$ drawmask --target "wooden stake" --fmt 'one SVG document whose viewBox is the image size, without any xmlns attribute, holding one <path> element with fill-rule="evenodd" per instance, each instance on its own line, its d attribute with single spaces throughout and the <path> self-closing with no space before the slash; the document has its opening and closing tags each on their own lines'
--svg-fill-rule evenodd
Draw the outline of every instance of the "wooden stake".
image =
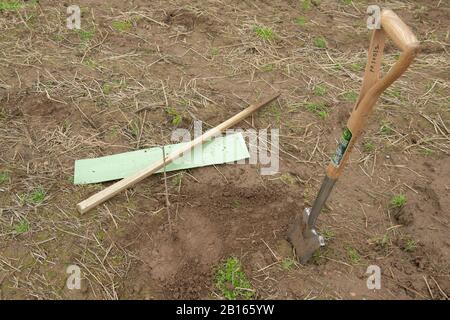
<svg viewBox="0 0 450 320">
<path fill-rule="evenodd" d="M 85 213 L 111 198 L 122 191 L 129 188 L 164 167 L 191 150 L 196 146 L 218 135 L 222 132 L 238 123 L 262 107 L 276 99 L 281 94 L 277 93 L 273 95 L 257 104 L 252 105 L 242 111 L 219 125 L 206 132 L 181 148 L 169 154 L 164 162 L 164 159 L 163 159 L 138 172 L 131 176 L 123 179 L 95 194 L 83 201 L 77 204 L 77 209 L 81 214 Z"/>
</svg>

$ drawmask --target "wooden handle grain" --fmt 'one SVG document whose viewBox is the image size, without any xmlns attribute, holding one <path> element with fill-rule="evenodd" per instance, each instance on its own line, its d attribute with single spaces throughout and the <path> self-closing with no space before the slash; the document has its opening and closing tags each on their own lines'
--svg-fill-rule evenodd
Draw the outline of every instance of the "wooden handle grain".
<svg viewBox="0 0 450 320">
<path fill-rule="evenodd" d="M 405 52 L 415 50 L 417 50 L 419 46 L 419 42 L 416 37 L 411 30 L 392 10 L 388 9 L 384 9 L 381 13 L 381 25 L 383 29 L 391 39 L 396 45 L 400 49 Z"/>
<path fill-rule="evenodd" d="M 376 33 L 383 32 L 391 38 L 398 48 L 402 50 L 399 60 L 397 61 L 383 78 L 375 82 L 371 81 L 374 84 L 369 88 L 364 88 L 360 91 L 362 95 L 358 100 L 347 123 L 347 127 L 352 134 L 344 153 L 338 164 L 331 162 L 327 168 L 327 175 L 333 179 L 338 179 L 342 172 L 345 165 L 349 158 L 350 153 L 356 141 L 360 136 L 369 116 L 379 97 L 390 85 L 404 73 L 412 62 L 420 47 L 420 43 L 407 25 L 391 10 L 386 9 L 381 12 L 381 24 L 382 30 L 375 30 L 371 41 L 378 41 L 379 43 L 371 44 L 371 50 L 369 50 L 369 60 L 366 68 L 365 77 L 371 77 L 370 70 L 380 66 L 384 44 L 384 39 L 382 35 Z M 372 50 L 378 47 L 379 52 Z"/>
<path fill-rule="evenodd" d="M 197 145 L 201 144 L 209 139 L 218 135 L 222 132 L 238 123 L 265 105 L 266 105 L 276 99 L 280 95 L 277 93 L 256 104 L 250 106 L 226 121 L 206 132 L 181 148 L 169 154 L 164 161 L 163 159 L 138 172 L 131 176 L 123 179 L 119 181 L 99 192 L 93 195 L 87 199 L 77 204 L 77 209 L 81 214 L 85 213 L 111 198 L 122 191 L 133 186 L 137 183 L 151 175 L 192 149 Z"/>
</svg>

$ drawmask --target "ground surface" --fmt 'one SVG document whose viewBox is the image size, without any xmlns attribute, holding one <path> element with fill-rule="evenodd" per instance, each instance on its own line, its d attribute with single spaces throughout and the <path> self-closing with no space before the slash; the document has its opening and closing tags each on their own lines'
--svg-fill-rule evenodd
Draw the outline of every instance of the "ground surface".
<svg viewBox="0 0 450 320">
<path fill-rule="evenodd" d="M 66 29 L 66 7 L 59 1 L 28 2 L 13 9 L 0 0 L 0 31 L 0 299 L 80 298 L 85 299 L 222 298 L 222 292 L 215 287 L 217 267 L 233 255 L 240 260 L 255 298 L 296 299 L 444 299 L 450 294 L 449 261 L 450 182 L 449 9 L 447 1 L 381 1 L 380 6 L 392 8 L 409 24 L 422 42 L 423 50 L 412 67 L 382 97 L 351 157 L 351 161 L 318 221 L 318 229 L 327 237 L 327 246 L 306 266 L 297 265 L 286 239 L 286 231 L 296 212 L 311 205 L 361 84 L 370 34 L 365 25 L 366 1 L 155 1 L 77 1 L 82 10 L 82 32 Z M 73 160 L 171 143 L 170 135 L 175 126 L 190 129 L 195 118 L 212 127 L 275 89 L 281 92 L 279 100 L 241 124 L 243 128 L 280 128 L 280 174 L 261 177 L 258 165 L 225 165 L 168 174 L 166 190 L 162 175 L 153 176 L 86 215 L 78 215 L 74 205 L 105 186 L 73 186 Z M 80 266 L 83 278 L 81 291 L 66 289 L 66 267 L 73 264 Z M 367 290 L 367 265 L 379 265 L 382 273 L 381 290 Z M 398 51 L 390 44 L 386 45 L 384 72 L 398 57 Z M 395 208 L 391 198 L 399 195 L 406 196 L 406 204 Z M 169 199 L 170 225 L 166 205 L 166 193 Z"/>
</svg>

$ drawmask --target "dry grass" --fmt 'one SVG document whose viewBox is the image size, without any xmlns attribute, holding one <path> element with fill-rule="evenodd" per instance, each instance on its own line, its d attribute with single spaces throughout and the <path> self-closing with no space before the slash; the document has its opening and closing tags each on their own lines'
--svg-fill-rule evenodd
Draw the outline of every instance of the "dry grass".
<svg viewBox="0 0 450 320">
<path fill-rule="evenodd" d="M 158 201 L 167 196 L 178 200 L 182 181 L 171 189 L 156 180 L 160 193 L 152 194 L 152 185 L 141 186 L 87 216 L 78 216 L 74 204 L 102 186 L 72 186 L 73 160 L 170 143 L 171 130 L 177 126 L 191 129 L 192 121 L 200 118 L 206 126 L 212 126 L 272 89 L 283 92 L 279 102 L 246 122 L 246 126 L 281 128 L 280 153 L 282 160 L 304 166 L 311 173 L 306 177 L 296 176 L 305 188 L 304 201 L 311 203 L 320 182 L 318 175 L 328 163 L 352 103 L 346 99 L 359 91 L 368 43 L 368 33 L 364 23 L 365 3 L 357 2 L 347 5 L 340 1 L 326 1 L 305 11 L 300 4 L 294 6 L 298 13 L 287 15 L 275 7 L 250 5 L 257 14 L 250 14 L 245 5 L 226 1 L 163 3 L 159 6 L 127 8 L 123 5 L 108 5 L 104 8 L 90 8 L 86 1 L 80 1 L 83 13 L 82 33 L 65 29 L 65 8 L 60 4 L 50 6 L 46 1 L 17 10 L 0 12 L 0 172 L 8 173 L 8 177 L 0 186 L 0 297 L 13 298 L 60 299 L 74 296 L 64 288 L 65 268 L 69 263 L 80 265 L 86 280 L 82 298 L 120 299 L 129 270 L 139 259 L 131 248 L 121 246 L 116 239 L 139 211 L 133 202 L 140 196 Z M 410 167 L 416 159 L 442 159 L 450 154 L 448 78 L 441 71 L 448 63 L 448 30 L 427 28 L 420 32 L 420 39 L 431 49 L 421 54 L 410 70 L 381 97 L 371 123 L 352 157 L 350 166 L 364 174 L 372 184 L 361 187 L 362 192 L 379 206 L 370 208 L 354 199 L 347 203 L 339 203 L 339 195 L 329 204 L 331 213 L 321 220 L 322 229 L 334 230 L 334 237 L 347 239 L 346 247 L 331 242 L 329 250 L 318 256 L 317 264 L 328 262 L 346 270 L 354 267 L 347 258 L 347 246 L 358 248 L 361 239 L 374 239 L 385 233 L 393 238 L 403 236 L 404 231 L 391 219 L 389 210 L 383 207 L 393 194 L 415 189 L 397 178 L 390 180 L 391 175 L 400 172 L 421 176 Z M 259 267 L 253 278 L 260 297 L 283 298 L 274 278 L 280 277 L 279 262 Z M 297 276 L 310 277 L 310 288 L 301 298 L 343 298 L 345 293 L 328 288 L 323 279 L 314 277 L 309 270 L 293 266 Z M 333 213 L 338 206 L 342 212 L 370 210 L 379 215 L 378 224 L 370 226 L 351 215 Z M 390 2 L 390 7 L 400 12 L 411 11 L 420 16 L 420 6 L 410 2 Z M 324 103 L 328 116 L 323 118 L 305 108 L 308 103 Z M 385 54 L 385 70 L 397 59 L 397 52 L 389 46 Z M 45 198 L 38 204 L 27 197 L 38 188 L 45 190 Z M 336 27 L 323 29 L 327 14 L 333 14 Z M 381 258 L 398 253 L 390 241 Z M 436 291 L 440 285 L 430 276 L 426 285 Z M 400 160 L 392 165 L 381 160 L 395 154 Z M 178 212 L 178 201 L 170 208 L 173 220 Z M 428 293 L 406 288 L 420 297 L 428 297 Z M 324 37 L 327 47 L 318 46 L 316 37 Z M 295 23 L 297 16 L 306 17 L 303 27 Z M 25 220 L 29 225 L 19 233 L 17 228 Z M 254 32 L 257 26 L 266 28 L 264 32 Z M 439 265 L 430 271 L 439 276 Z M 168 11 L 172 13 L 172 22 L 166 19 Z M 172 121 L 175 113 L 182 121 Z M 397 279 L 400 287 L 408 285 Z"/>
</svg>

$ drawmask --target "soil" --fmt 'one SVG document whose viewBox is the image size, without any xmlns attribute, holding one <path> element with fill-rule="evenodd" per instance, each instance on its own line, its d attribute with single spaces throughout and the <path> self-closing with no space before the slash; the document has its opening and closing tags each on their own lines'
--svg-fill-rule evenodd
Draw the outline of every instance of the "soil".
<svg viewBox="0 0 450 320">
<path fill-rule="evenodd" d="M 149 3 L 145 1 L 77 1 L 82 10 L 82 28 L 88 35 L 65 28 L 66 5 L 43 0 L 16 11 L 0 11 L 0 240 L 0 299 L 223 299 L 215 278 L 218 267 L 230 257 L 238 257 L 258 299 L 447 299 L 450 294 L 450 183 L 450 142 L 449 83 L 448 26 L 450 7 L 440 1 L 395 2 L 391 7 L 413 30 L 422 43 L 421 55 L 402 77 L 382 95 L 342 177 L 338 181 L 318 221 L 317 230 L 326 237 L 326 243 L 306 266 L 295 262 L 296 256 L 285 236 L 296 214 L 311 206 L 354 103 L 347 93 L 359 92 L 370 34 L 365 25 L 367 2 L 313 1 L 184 1 Z M 72 182 L 74 160 L 169 144 L 172 131 L 178 127 L 193 131 L 193 120 L 202 120 L 204 130 L 221 122 L 275 90 L 282 92 L 279 99 L 242 123 L 240 128 L 275 128 L 280 130 L 280 167 L 276 175 L 261 175 L 261 164 L 229 164 L 170 173 L 165 181 L 162 175 L 154 175 L 85 215 L 79 215 L 74 205 L 111 183 L 75 187 Z M 66 285 L 68 265 L 78 265 L 83 273 L 81 290 L 69 290 Z M 372 264 L 381 267 L 381 290 L 368 289 L 366 269 Z M 384 72 L 398 58 L 395 46 L 386 44 Z M 276 36 L 261 40 L 254 31 L 255 26 L 269 26 Z M 304 106 L 323 101 L 328 112 L 323 118 Z M 408 199 L 403 207 L 394 207 L 390 200 L 400 193 Z M 123 31 L 113 27 L 113 21 L 131 22 Z M 43 201 L 32 200 L 37 189 L 46 191 Z M 326 48 L 320 48 L 314 43 L 318 36 L 326 39 Z M 173 120 L 174 111 L 183 120 L 179 123 Z M 318 86 L 326 87 L 326 93 L 317 94 Z"/>
</svg>

